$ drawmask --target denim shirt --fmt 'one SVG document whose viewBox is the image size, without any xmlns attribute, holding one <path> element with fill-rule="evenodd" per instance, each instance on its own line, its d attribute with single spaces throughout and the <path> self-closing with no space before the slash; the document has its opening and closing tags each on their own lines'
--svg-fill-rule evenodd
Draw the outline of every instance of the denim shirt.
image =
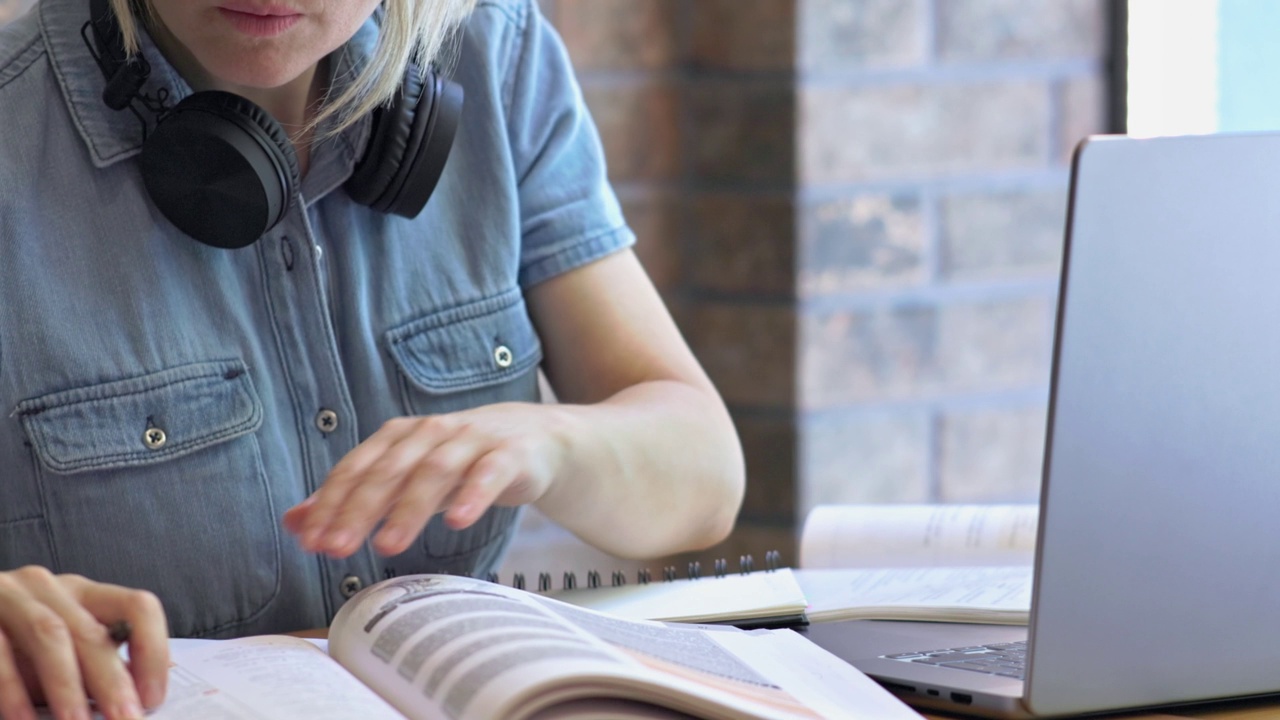
<svg viewBox="0 0 1280 720">
<path fill-rule="evenodd" d="M 484 573 L 494 568 L 513 533 L 517 510 L 495 507 L 471 529 L 452 532 L 437 515 L 411 550 L 383 559 L 367 546 L 346 560 L 306 554 L 281 527 L 281 513 L 314 491 L 337 461 L 391 417 L 454 411 L 500 401 L 538 401 L 536 373 L 543 352 L 524 303 L 526 289 L 633 243 L 606 178 L 601 149 L 563 47 L 532 0 L 482 0 L 460 37 L 452 76 L 467 93 L 460 128 L 442 179 L 424 212 L 412 221 L 355 204 L 342 189 L 369 133 L 368 119 L 313 148 L 310 170 L 285 220 L 249 248 L 228 251 L 205 246 L 178 232 L 148 201 L 137 166 L 143 128 L 131 113 L 110 111 L 100 100 L 104 81 L 80 35 L 89 10 L 85 0 L 43 0 L 33 12 L 0 31 L 0 552 L 0 570 L 33 564 L 158 593 L 175 636 L 219 637 L 323 626 L 355 589 L 395 574 L 438 571 Z M 191 90 L 145 36 L 142 49 L 153 69 L 147 92 L 167 88 L 174 103 Z M 333 59 L 339 79 L 369 56 L 378 31 L 372 19 Z"/>
</svg>

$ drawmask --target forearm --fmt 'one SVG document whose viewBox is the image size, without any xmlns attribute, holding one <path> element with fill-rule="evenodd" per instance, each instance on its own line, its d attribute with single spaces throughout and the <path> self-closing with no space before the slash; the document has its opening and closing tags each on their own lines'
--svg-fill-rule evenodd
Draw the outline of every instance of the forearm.
<svg viewBox="0 0 1280 720">
<path fill-rule="evenodd" d="M 741 503 L 744 487 L 744 470 L 741 448 L 727 411 L 714 392 L 676 381 L 653 381 L 634 385 L 597 404 L 548 406 L 555 432 L 566 449 L 565 468 L 536 505 L 544 513 L 597 548 L 622 557 L 653 557 L 710 546 L 723 539 L 731 530 Z"/>
</svg>

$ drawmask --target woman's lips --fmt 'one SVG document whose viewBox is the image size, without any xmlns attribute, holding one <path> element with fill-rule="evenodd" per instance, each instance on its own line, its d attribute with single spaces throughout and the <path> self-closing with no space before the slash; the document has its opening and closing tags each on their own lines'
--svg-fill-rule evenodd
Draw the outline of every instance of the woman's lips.
<svg viewBox="0 0 1280 720">
<path fill-rule="evenodd" d="M 250 36 L 264 38 L 272 37 L 283 33 L 303 18 L 301 14 L 280 14 L 273 9 L 269 9 L 261 13 L 236 10 L 225 7 L 218 7 L 218 11 L 239 31 Z"/>
</svg>

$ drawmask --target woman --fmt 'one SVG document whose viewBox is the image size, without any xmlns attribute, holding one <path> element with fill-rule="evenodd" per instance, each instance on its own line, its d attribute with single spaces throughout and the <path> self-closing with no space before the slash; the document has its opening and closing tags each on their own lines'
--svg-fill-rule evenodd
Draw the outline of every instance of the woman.
<svg viewBox="0 0 1280 720">
<path fill-rule="evenodd" d="M 219 0 L 116 0 L 92 25 L 85 0 L 45 0 L 0 36 L 0 403 L 0 717 L 30 717 L 31 705 L 46 701 L 59 717 L 84 717 L 88 698 L 110 719 L 134 717 L 163 699 L 168 635 L 221 637 L 322 626 L 359 587 L 397 573 L 489 571 L 500 560 L 522 505 L 532 504 L 586 540 L 618 556 L 655 556 L 717 543 L 733 526 L 743 487 L 741 452 L 723 404 L 684 344 L 635 257 L 564 50 L 532 0 Z M 239 194 L 241 185 L 204 180 L 211 168 L 184 155 L 193 144 L 160 142 L 184 97 L 226 90 L 257 104 L 294 154 L 259 173 L 267 182 L 297 174 L 258 237 L 240 250 L 207 245 L 239 212 L 181 225 L 185 205 L 171 185 L 196 183 L 193 201 Z M 380 141 L 388 114 L 372 113 L 415 77 L 405 64 L 414 49 L 466 92 L 447 164 L 424 210 L 409 218 L 353 200 L 352 179 L 367 160 L 406 140 Z M 106 627 L 121 619 L 132 625 L 130 666 L 119 661 Z M 561 404 L 539 404 L 536 372 L 542 367 Z"/>
</svg>

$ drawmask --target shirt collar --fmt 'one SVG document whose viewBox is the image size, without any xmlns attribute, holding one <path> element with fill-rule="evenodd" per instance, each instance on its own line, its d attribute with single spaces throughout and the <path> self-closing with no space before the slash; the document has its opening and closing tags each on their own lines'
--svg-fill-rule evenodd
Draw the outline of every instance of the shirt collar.
<svg viewBox="0 0 1280 720">
<path fill-rule="evenodd" d="M 39 5 L 41 31 L 60 87 L 76 127 L 87 146 L 96 167 L 104 167 L 136 155 L 143 145 L 143 128 L 137 117 L 130 110 L 113 111 L 102 100 L 105 79 L 84 39 L 92 35 L 85 25 L 89 18 L 88 3 L 83 0 L 43 0 Z M 140 34 L 140 52 L 150 65 L 151 73 L 141 92 L 155 98 L 166 92 L 168 105 L 173 106 L 192 93 L 191 87 L 167 61 L 144 29 Z M 377 40 L 376 20 L 370 17 L 351 41 L 333 55 L 333 94 L 340 92 L 371 56 Z M 323 165 L 327 176 L 337 169 L 324 162 L 330 150 L 338 150 L 347 175 L 369 131 L 369 124 L 366 118 L 336 137 L 321 143 L 313 150 L 312 171 Z M 154 118 L 146 109 L 138 108 L 149 127 L 154 127 Z M 334 180 L 314 184 L 309 176 L 306 186 L 333 186 Z"/>
</svg>

